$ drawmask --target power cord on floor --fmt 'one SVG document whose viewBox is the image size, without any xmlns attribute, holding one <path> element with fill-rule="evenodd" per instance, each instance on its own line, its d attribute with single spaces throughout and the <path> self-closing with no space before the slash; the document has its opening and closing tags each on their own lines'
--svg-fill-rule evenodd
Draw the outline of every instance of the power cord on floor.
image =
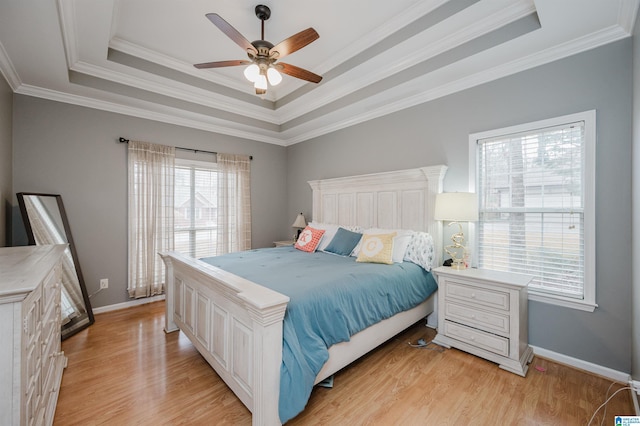
<svg viewBox="0 0 640 426">
<path fill-rule="evenodd" d="M 89 295 L 88 296 L 89 300 L 90 299 L 97 294 L 103 290 L 105 289 L 103 288 L 99 288 L 98 290 L 93 293 Z"/>
<path fill-rule="evenodd" d="M 432 350 L 440 353 L 444 352 L 444 348 L 436 344 L 431 343 L 433 342 L 431 341 L 427 342 L 423 339 L 422 338 L 417 341 L 417 343 L 413 343 L 410 341 L 406 343 L 410 346 L 410 347 L 422 349 Z M 432 345 L 433 344 L 433 346 L 429 346 Z"/>
<path fill-rule="evenodd" d="M 604 407 L 603 417 L 601 423 L 602 426 L 606 417 L 606 407 L 609 402 L 615 395 L 624 390 L 628 390 L 632 389 L 631 387 L 627 386 L 621 388 L 616 391 L 610 396 L 607 399 L 607 396 L 611 388 L 615 382 L 613 382 L 609 387 L 605 395 L 606 400 L 595 410 L 592 416 L 587 425 L 588 426 L 590 426 L 594 419 L 597 413 Z"/>
</svg>

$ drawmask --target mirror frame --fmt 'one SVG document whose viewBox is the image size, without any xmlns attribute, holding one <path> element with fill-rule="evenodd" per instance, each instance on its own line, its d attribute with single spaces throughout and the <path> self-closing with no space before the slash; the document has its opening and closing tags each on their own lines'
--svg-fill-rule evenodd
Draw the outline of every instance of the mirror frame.
<svg viewBox="0 0 640 426">
<path fill-rule="evenodd" d="M 61 339 L 64 340 L 69 337 L 88 327 L 95 322 L 94 316 L 89 297 L 79 263 L 76 248 L 72 236 L 66 212 L 60 194 L 37 193 L 27 192 L 21 192 L 16 194 L 28 240 L 28 245 L 36 245 L 34 234 L 24 201 L 23 196 L 43 196 L 55 198 L 58 207 L 67 241 L 75 268 L 87 314 L 89 322 L 77 326 L 65 333 L 65 327 L 63 324 Z"/>
</svg>

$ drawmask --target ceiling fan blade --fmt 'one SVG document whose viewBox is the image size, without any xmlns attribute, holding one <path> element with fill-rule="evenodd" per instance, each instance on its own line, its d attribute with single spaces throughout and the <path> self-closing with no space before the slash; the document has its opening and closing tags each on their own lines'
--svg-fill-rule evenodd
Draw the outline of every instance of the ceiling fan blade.
<svg viewBox="0 0 640 426">
<path fill-rule="evenodd" d="M 273 56 L 277 51 L 277 58 L 281 58 L 290 54 L 304 47 L 320 37 L 314 28 L 308 28 L 282 41 L 270 49 L 270 56 Z"/>
<path fill-rule="evenodd" d="M 322 77 L 309 71 L 296 66 L 284 63 L 279 63 L 274 66 L 280 71 L 288 75 L 304 80 L 315 83 L 319 83 L 322 79 Z"/>
<path fill-rule="evenodd" d="M 215 68 L 235 66 L 244 65 L 248 65 L 253 62 L 246 60 L 228 60 L 226 61 L 220 61 L 194 64 L 194 67 L 199 68 L 197 69 Z"/>
<path fill-rule="evenodd" d="M 204 15 L 226 35 L 243 49 L 246 51 L 250 51 L 257 55 L 257 51 L 253 45 L 239 32 L 232 26 L 216 13 L 209 13 Z"/>
</svg>

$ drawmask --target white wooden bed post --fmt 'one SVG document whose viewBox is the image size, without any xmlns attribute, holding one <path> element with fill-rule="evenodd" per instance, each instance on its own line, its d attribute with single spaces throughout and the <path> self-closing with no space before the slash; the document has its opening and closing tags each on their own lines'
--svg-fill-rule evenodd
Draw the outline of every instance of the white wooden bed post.
<svg viewBox="0 0 640 426">
<path fill-rule="evenodd" d="M 256 355 L 253 359 L 254 363 L 253 370 L 256 375 L 253 382 L 253 391 L 252 426 L 263 426 L 280 425 L 279 411 L 280 373 L 282 361 L 283 320 L 287 302 L 271 307 L 266 310 L 258 309 L 247 304 L 248 311 L 253 321 L 253 350 Z"/>
<path fill-rule="evenodd" d="M 165 264 L 166 269 L 165 276 L 165 324 L 164 329 L 165 333 L 176 332 L 179 328 L 174 321 L 174 299 L 175 301 L 174 292 L 174 266 L 171 258 L 163 253 L 158 254 L 161 256 Z"/>
</svg>

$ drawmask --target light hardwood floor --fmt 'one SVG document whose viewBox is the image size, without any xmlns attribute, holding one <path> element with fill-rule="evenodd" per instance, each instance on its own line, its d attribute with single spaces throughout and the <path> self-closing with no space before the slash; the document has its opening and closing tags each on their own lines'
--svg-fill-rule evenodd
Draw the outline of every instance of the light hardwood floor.
<svg viewBox="0 0 640 426">
<path fill-rule="evenodd" d="M 417 324 L 337 374 L 332 389 L 315 388 L 305 411 L 287 425 L 547 425 L 586 425 L 596 408 L 603 402 L 611 381 L 536 357 L 526 379 L 502 370 L 492 363 L 454 349 L 440 351 L 412 348 L 406 343 L 421 338 L 429 341 L 435 332 L 421 324 Z M 69 359 L 63 376 L 54 425 L 251 425 L 251 415 L 181 333 L 164 334 L 164 301 L 97 315 L 95 324 L 63 342 L 62 348 Z M 633 415 L 633 408 L 629 390 L 617 394 L 608 405 L 604 424 L 613 424 L 613 415 Z M 603 417 L 601 411 L 592 424 L 599 425 Z M 624 385 L 614 383 L 608 395 Z"/>
</svg>

